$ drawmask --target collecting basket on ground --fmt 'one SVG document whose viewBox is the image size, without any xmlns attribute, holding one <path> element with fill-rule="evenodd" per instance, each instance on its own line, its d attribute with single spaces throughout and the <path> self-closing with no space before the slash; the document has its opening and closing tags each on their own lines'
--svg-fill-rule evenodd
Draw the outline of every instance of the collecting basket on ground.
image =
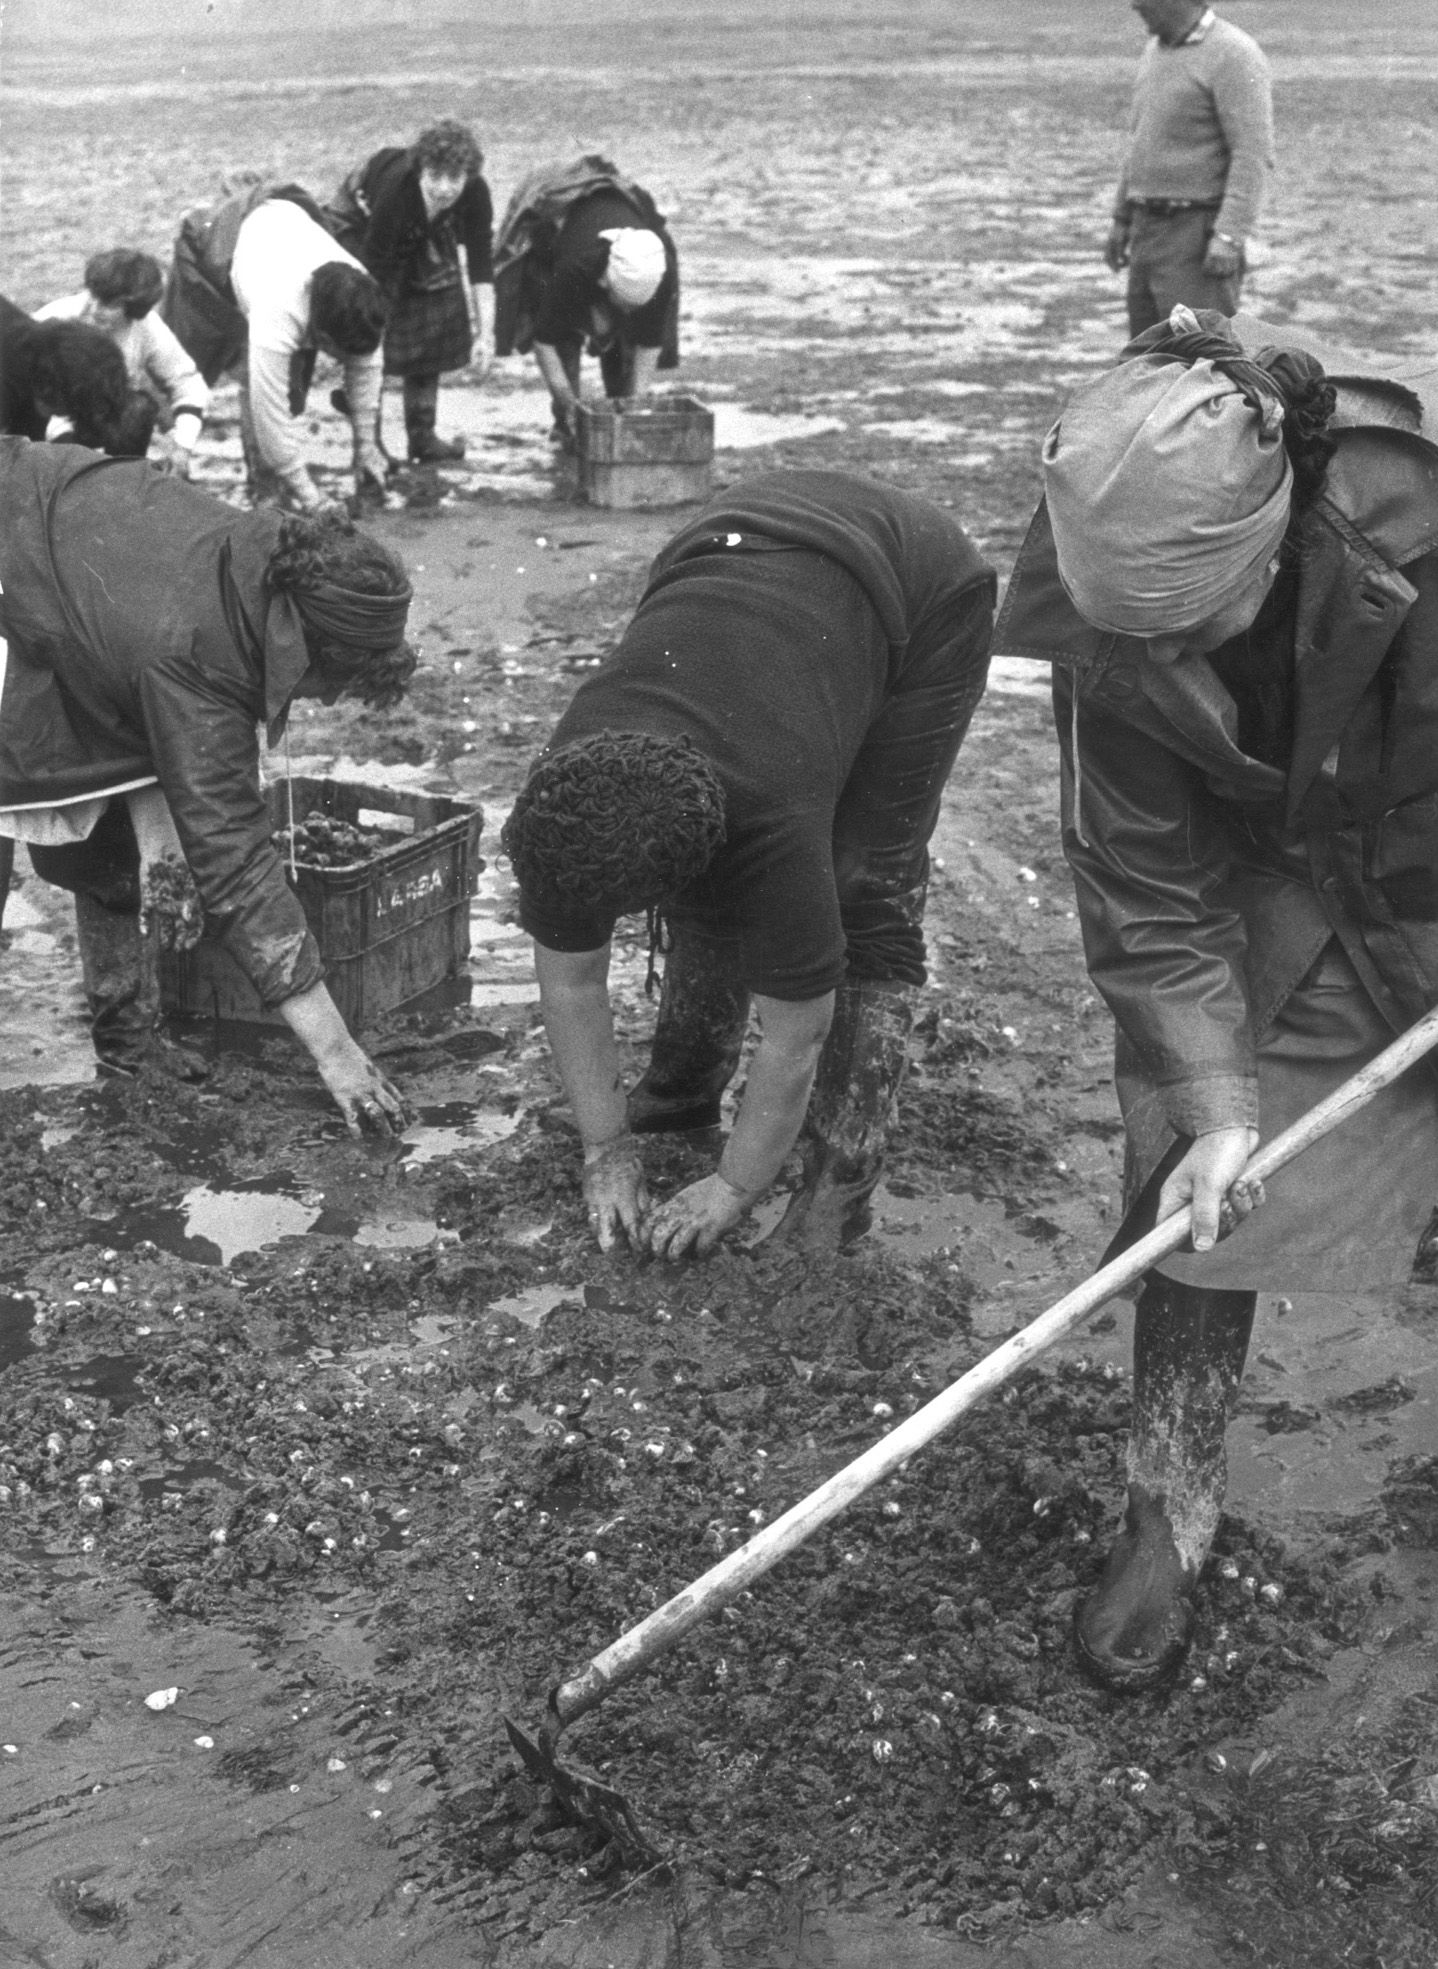
<svg viewBox="0 0 1438 1969">
<path fill-rule="evenodd" d="M 579 495 L 593 505 L 614 508 L 658 507 L 697 501 L 706 497 L 711 487 L 714 435 L 714 413 L 693 397 L 678 395 L 633 399 L 620 412 L 610 402 L 581 402 L 576 416 Z"/>
<path fill-rule="evenodd" d="M 326 983 L 346 1024 L 354 1031 L 457 974 L 469 954 L 469 902 L 484 865 L 477 852 L 484 818 L 480 808 L 445 796 L 332 779 L 297 776 L 289 784 L 297 823 L 314 813 L 375 831 L 375 850 L 365 859 L 341 866 L 308 865 L 301 858 L 291 877 L 326 966 Z M 161 955 L 161 991 L 165 1009 L 185 1015 L 277 1023 L 280 1015 L 265 1010 L 247 977 L 219 942 L 206 936 L 191 951 Z M 283 778 L 265 788 L 273 828 L 288 826 L 291 796 Z"/>
</svg>

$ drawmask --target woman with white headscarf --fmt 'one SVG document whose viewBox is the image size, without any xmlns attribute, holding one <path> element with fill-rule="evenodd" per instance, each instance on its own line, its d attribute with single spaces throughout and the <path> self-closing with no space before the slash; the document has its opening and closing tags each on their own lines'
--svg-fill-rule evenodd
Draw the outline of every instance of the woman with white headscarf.
<svg viewBox="0 0 1438 1969">
<path fill-rule="evenodd" d="M 1404 1282 L 1438 1190 L 1438 1098 L 1427 1070 L 1413 1073 L 1259 1191 L 1237 1182 L 1249 1154 L 1360 1066 L 1438 998 L 1438 365 L 1404 377 L 1250 320 L 1177 310 L 1068 404 L 1044 445 L 1045 496 L 1021 552 L 994 642 L 1000 651 L 1050 659 L 1063 756 L 1062 813 L 1090 974 L 1117 1020 L 1116 1080 L 1129 1138 L 1129 1214 L 1120 1243 L 1187 1202 L 1194 1208 L 1193 1246 L 1148 1273 L 1136 1309 L 1133 1419 L 1124 1523 L 1100 1581 L 1075 1619 L 1080 1661 L 1101 1684 L 1124 1692 L 1158 1686 L 1177 1672 L 1194 1627 L 1198 1578 L 1216 1532 L 1226 1481 L 1224 1438 L 1260 1291 L 1362 1291 Z"/>
<path fill-rule="evenodd" d="M 678 364 L 678 255 L 666 224 L 649 193 L 603 158 L 588 155 L 569 164 L 539 167 L 516 191 L 504 216 L 496 248 L 496 353 L 532 350 L 552 399 L 555 437 L 572 444 L 583 352 L 598 356 L 605 395 L 616 402 L 645 395 L 653 386 L 657 370 Z"/>
</svg>

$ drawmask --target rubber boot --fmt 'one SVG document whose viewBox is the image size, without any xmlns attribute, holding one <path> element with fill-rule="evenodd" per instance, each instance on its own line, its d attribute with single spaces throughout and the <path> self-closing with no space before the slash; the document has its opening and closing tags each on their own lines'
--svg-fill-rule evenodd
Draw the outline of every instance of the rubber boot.
<svg viewBox="0 0 1438 1969">
<path fill-rule="evenodd" d="M 714 962 L 713 953 L 678 935 L 666 957 L 657 1020 L 648 1069 L 628 1095 L 629 1130 L 636 1133 L 674 1132 L 715 1127 L 719 1124 L 721 1096 L 737 1068 L 749 1013 L 749 992 Z"/>
<path fill-rule="evenodd" d="M 402 393 L 409 459 L 412 463 L 433 464 L 453 463 L 463 459 L 466 444 L 462 438 L 446 441 L 436 434 L 436 425 L 439 379 L 436 375 L 406 376 L 403 380 Z"/>
<path fill-rule="evenodd" d="M 1256 1294 L 1184 1286 L 1151 1273 L 1136 1305 L 1133 1416 L 1127 1462 L 1128 1490 L 1123 1524 L 1098 1585 L 1076 1612 L 1075 1637 L 1080 1664 L 1092 1680 L 1117 1693 L 1136 1693 L 1164 1686 L 1177 1673 L 1191 1640 L 1197 1582 L 1216 1532 L 1226 1488 L 1226 1424 L 1240 1381 L 1252 1327 Z"/>
<path fill-rule="evenodd" d="M 83 892 L 75 893 L 77 935 L 84 986 L 91 1015 L 92 1039 L 101 1076 L 137 1077 L 141 1072 L 157 1069 L 179 1080 L 198 1081 L 208 1077 L 208 1068 L 197 1055 L 163 1038 L 159 1031 L 159 970 L 141 932 L 138 913 L 113 911 Z"/>
<path fill-rule="evenodd" d="M 886 1145 L 908 1063 L 907 1041 L 913 1020 L 911 991 L 900 983 L 846 980 L 837 991 L 833 1024 L 822 1052 L 801 1140 L 805 1169 L 804 1184 L 792 1199 L 774 1235 L 807 1251 L 831 1253 L 865 1233 L 871 1225 L 870 1197 L 882 1174 Z"/>
</svg>

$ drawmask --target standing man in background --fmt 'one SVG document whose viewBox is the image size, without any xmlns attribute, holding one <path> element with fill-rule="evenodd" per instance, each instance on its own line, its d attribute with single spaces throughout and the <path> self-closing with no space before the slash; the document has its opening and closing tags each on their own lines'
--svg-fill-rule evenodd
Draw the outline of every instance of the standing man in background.
<svg viewBox="0 0 1438 1969">
<path fill-rule="evenodd" d="M 1245 267 L 1245 244 L 1256 225 L 1274 158 L 1271 80 L 1268 62 L 1255 40 L 1196 0 L 1131 0 L 1150 33 L 1135 85 L 1128 155 L 1119 185 L 1104 258 L 1112 271 L 1128 270 L 1127 303 L 1131 338 L 1166 318 L 1175 304 L 1235 314 Z"/>
</svg>

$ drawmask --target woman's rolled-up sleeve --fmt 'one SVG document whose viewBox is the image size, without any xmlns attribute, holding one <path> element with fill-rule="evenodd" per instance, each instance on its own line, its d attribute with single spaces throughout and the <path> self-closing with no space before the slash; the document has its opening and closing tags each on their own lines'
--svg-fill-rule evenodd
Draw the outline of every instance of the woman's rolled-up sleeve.
<svg viewBox="0 0 1438 1969">
<path fill-rule="evenodd" d="M 252 709 L 190 667 L 149 667 L 141 684 L 142 707 L 156 772 L 203 903 L 209 929 L 218 933 L 269 1009 L 319 983 L 324 967 L 301 903 L 289 885 L 280 854 L 272 841 L 270 816 L 259 783 L 259 740 Z"/>
</svg>

